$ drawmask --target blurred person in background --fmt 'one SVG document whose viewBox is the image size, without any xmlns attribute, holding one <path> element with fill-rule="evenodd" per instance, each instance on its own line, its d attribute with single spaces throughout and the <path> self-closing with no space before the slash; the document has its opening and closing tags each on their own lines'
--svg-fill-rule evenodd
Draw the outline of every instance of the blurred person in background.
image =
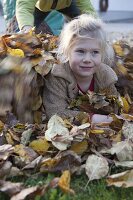
<svg viewBox="0 0 133 200">
<path fill-rule="evenodd" d="M 16 18 L 16 0 L 2 0 L 0 1 L 1 9 L 1 16 L 3 13 L 6 25 L 6 33 L 11 33 L 18 32 L 19 30 L 18 24 Z M 37 32 L 44 32 L 53 33 L 55 35 L 59 35 L 61 29 L 63 24 L 64 24 L 64 18 L 62 14 L 56 11 L 52 11 L 45 19 L 46 23 L 42 23 L 38 28 Z M 48 27 L 47 25 L 48 23 Z"/>
<path fill-rule="evenodd" d="M 19 28 L 21 31 L 26 32 L 30 30 L 31 28 L 35 26 L 37 28 L 42 22 L 51 12 L 51 11 L 55 10 L 61 13 L 66 16 L 68 20 L 80 15 L 82 13 L 90 13 L 96 15 L 96 13 L 92 5 L 90 0 L 16 0 L 16 15 Z M 55 20 L 55 24 L 57 23 Z"/>
</svg>

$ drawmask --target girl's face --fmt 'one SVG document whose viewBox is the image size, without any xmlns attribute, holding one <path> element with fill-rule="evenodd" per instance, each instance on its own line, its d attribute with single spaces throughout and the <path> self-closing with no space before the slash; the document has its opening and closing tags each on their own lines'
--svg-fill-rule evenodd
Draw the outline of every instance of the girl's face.
<svg viewBox="0 0 133 200">
<path fill-rule="evenodd" d="M 99 69 L 101 62 L 101 53 L 100 42 L 96 39 L 86 38 L 83 38 L 79 39 L 73 44 L 69 54 L 69 61 L 70 67 L 72 70 L 76 78 L 86 78 L 93 75 Z"/>
</svg>

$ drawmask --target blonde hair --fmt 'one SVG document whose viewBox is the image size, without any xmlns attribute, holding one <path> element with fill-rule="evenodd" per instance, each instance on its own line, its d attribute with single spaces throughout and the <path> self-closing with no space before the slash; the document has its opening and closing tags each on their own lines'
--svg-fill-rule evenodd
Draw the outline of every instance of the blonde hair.
<svg viewBox="0 0 133 200">
<path fill-rule="evenodd" d="M 84 38 L 89 37 L 98 39 L 100 42 L 102 53 L 102 62 L 106 63 L 107 64 L 111 64 L 110 60 L 111 61 L 113 61 L 113 55 L 114 57 L 113 49 L 109 44 L 107 41 L 107 34 L 104 28 L 104 23 L 99 19 L 87 14 L 82 14 L 80 16 L 65 24 L 61 32 L 59 39 L 58 56 L 59 59 L 64 63 L 68 61 L 69 55 L 71 48 L 75 41 L 81 38 Z"/>
</svg>

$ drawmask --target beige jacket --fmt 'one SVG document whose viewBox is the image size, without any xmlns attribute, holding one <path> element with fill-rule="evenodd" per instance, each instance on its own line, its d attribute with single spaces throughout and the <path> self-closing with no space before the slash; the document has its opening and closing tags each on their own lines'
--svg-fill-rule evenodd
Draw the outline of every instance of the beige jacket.
<svg viewBox="0 0 133 200">
<path fill-rule="evenodd" d="M 44 77 L 45 79 L 44 89 L 43 98 L 44 103 L 47 117 L 50 118 L 52 115 L 57 114 L 61 116 L 62 117 L 70 117 L 75 116 L 80 112 L 68 109 L 69 103 L 78 96 L 78 90 L 76 81 L 72 72 L 68 64 L 63 64 L 61 65 L 54 65 L 52 71 L 48 75 Z M 97 92 L 100 90 L 108 89 L 108 94 L 112 94 L 117 95 L 117 91 L 114 84 L 117 82 L 117 76 L 113 70 L 108 66 L 104 64 L 102 64 L 99 72 L 97 72 L 94 76 L 94 91 Z"/>
</svg>

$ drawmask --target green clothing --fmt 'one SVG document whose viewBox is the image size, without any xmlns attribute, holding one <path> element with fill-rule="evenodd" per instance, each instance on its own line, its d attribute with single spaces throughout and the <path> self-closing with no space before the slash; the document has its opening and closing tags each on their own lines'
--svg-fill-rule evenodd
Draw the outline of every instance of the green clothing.
<svg viewBox="0 0 133 200">
<path fill-rule="evenodd" d="M 40 10 L 44 12 L 48 12 L 53 10 L 51 8 L 53 4 L 53 0 L 16 0 L 16 16 L 18 21 L 19 27 L 21 30 L 24 25 L 34 26 L 34 12 L 36 6 L 39 10 Z M 90 0 L 76 0 L 77 5 L 81 11 L 81 13 L 87 12 L 91 13 L 95 13 L 95 12 L 91 4 Z M 57 5 L 54 10 L 59 10 L 64 8 L 69 7 L 72 1 L 73 0 L 58 0 Z"/>
</svg>

